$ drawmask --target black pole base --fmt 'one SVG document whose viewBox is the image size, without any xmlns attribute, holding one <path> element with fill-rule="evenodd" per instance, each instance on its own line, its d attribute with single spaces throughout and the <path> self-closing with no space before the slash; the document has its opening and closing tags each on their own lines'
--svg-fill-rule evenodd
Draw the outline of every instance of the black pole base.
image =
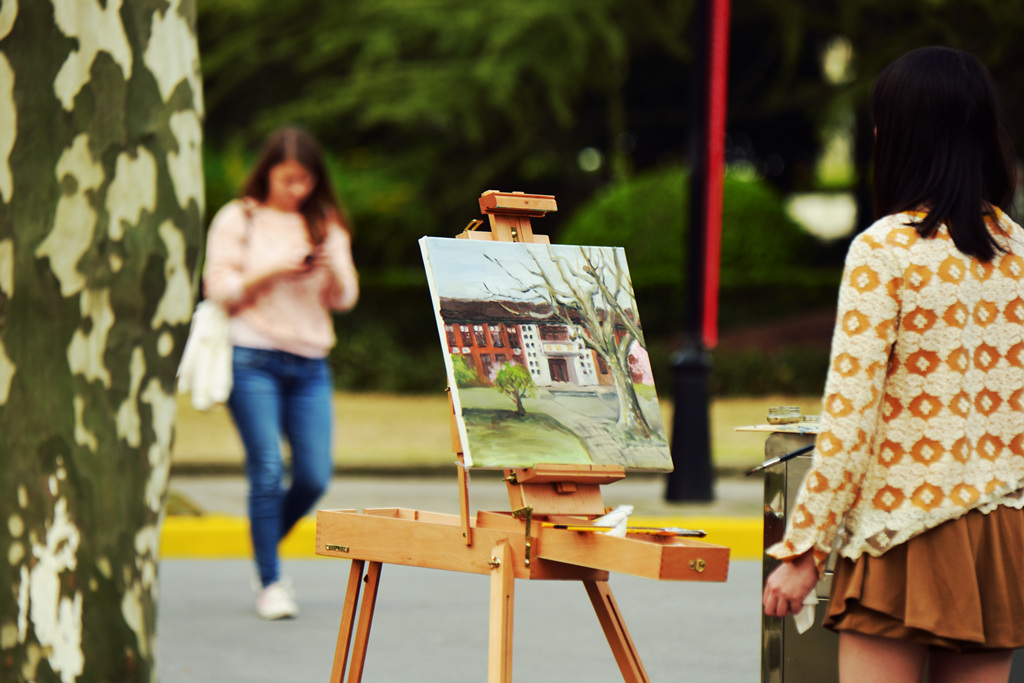
<svg viewBox="0 0 1024 683">
<path fill-rule="evenodd" d="M 708 502 L 714 500 L 713 481 L 713 470 L 711 460 L 708 391 L 711 363 L 710 356 L 699 342 L 691 342 L 675 356 L 673 364 L 675 401 L 671 450 L 674 468 L 667 478 L 665 500 L 675 502 Z"/>
</svg>

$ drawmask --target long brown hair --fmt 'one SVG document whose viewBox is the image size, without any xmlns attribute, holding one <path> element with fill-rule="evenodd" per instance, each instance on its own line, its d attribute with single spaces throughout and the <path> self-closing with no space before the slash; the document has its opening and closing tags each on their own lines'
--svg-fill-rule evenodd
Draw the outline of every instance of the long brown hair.
<svg viewBox="0 0 1024 683">
<path fill-rule="evenodd" d="M 286 127 L 278 130 L 269 137 L 257 162 L 243 186 L 242 196 L 264 202 L 269 194 L 269 175 L 272 168 L 284 161 L 295 160 L 314 176 L 314 188 L 300 206 L 299 211 L 303 217 L 312 243 L 319 246 L 327 237 L 327 223 L 332 220 L 338 222 L 344 230 L 348 230 L 339 201 L 332 188 L 319 144 L 309 133 L 299 127 Z"/>
</svg>

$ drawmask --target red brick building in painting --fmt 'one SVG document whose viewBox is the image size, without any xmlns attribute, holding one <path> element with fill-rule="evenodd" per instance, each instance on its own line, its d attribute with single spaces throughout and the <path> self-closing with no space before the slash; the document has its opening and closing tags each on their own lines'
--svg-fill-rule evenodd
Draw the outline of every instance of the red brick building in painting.
<svg viewBox="0 0 1024 683">
<path fill-rule="evenodd" d="M 547 387 L 559 384 L 582 386 L 610 385 L 612 380 L 605 363 L 583 343 L 584 328 L 567 325 L 553 318 L 549 308 L 516 302 L 474 301 L 441 299 L 441 313 L 449 353 L 463 356 L 482 381 L 490 383 L 498 369 L 508 361 L 527 368 L 536 386 Z M 523 322 L 532 318 L 537 322 Z"/>
</svg>

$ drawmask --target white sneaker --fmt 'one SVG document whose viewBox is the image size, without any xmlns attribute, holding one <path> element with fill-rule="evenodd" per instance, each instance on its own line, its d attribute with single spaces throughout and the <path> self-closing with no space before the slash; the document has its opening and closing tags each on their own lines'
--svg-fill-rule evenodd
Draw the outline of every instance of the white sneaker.
<svg viewBox="0 0 1024 683">
<path fill-rule="evenodd" d="M 256 601 L 256 612 L 262 619 L 273 620 L 298 617 L 299 609 L 295 602 L 290 587 L 281 581 L 277 581 L 265 587 L 258 593 Z"/>
</svg>

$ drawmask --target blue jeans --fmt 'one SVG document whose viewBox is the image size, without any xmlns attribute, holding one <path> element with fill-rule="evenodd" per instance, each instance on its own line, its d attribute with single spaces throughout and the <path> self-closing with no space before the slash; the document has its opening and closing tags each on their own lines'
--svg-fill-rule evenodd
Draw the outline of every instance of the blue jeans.
<svg viewBox="0 0 1024 683">
<path fill-rule="evenodd" d="M 325 359 L 311 359 L 280 351 L 235 347 L 233 353 L 233 388 L 227 404 L 244 445 L 249 486 L 248 504 L 252 541 L 261 582 L 264 587 L 279 579 L 278 545 L 299 519 L 305 515 L 326 489 L 332 472 L 332 384 L 330 370 Z M 291 481 L 286 490 L 283 485 L 282 437 L 288 441 L 291 454 Z"/>
</svg>

